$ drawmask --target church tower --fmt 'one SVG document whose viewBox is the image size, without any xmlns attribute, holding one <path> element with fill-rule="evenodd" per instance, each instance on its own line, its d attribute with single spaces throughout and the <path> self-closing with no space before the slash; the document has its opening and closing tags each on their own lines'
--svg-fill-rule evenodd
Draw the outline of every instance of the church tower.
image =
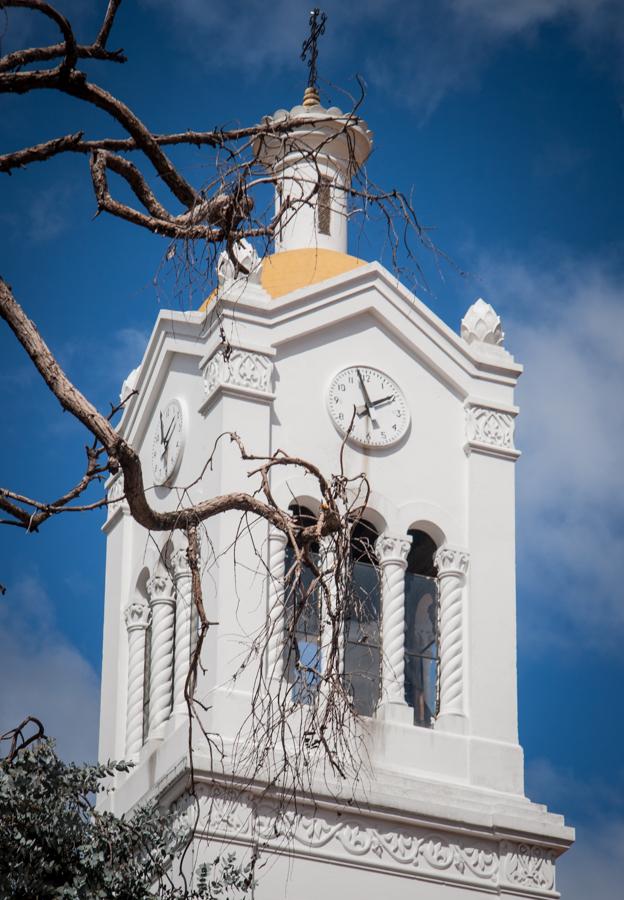
<svg viewBox="0 0 624 900">
<path fill-rule="evenodd" d="M 313 87 L 300 107 L 277 111 L 268 123 L 297 123 L 278 138 L 269 130 L 255 145 L 256 156 L 275 180 L 280 224 L 274 254 L 261 261 L 249 243 L 235 249 L 240 268 L 224 253 L 218 263 L 220 318 L 210 315 L 214 298 L 197 312 L 160 311 L 141 364 L 123 388 L 135 390 L 119 429 L 140 454 L 146 479 L 152 478 L 151 502 L 160 510 L 248 488 L 248 466 L 222 441 L 206 468 L 218 434 L 235 431 L 253 454 L 267 457 L 279 449 L 311 461 L 324 473 L 338 472 L 341 460 L 347 477 L 365 473 L 372 489 L 353 541 L 353 577 L 367 598 L 348 619 L 341 637 L 341 666 L 355 712 L 357 737 L 364 761 L 358 781 L 318 778 L 290 804 L 256 774 L 252 779 L 235 770 L 254 693 L 259 666 L 269 693 L 273 682 L 288 683 L 293 705 L 322 703 L 311 678 L 302 681 L 279 640 L 289 609 L 284 598 L 289 562 L 286 538 L 261 520 L 241 531 L 240 513 L 208 520 L 202 543 L 202 583 L 209 628 L 196 693 L 204 707 L 202 727 L 192 729 L 195 798 L 189 794 L 189 723 L 183 691 L 196 634 L 186 550 L 180 539 L 149 535 L 129 517 L 119 476 L 108 486 L 107 552 L 100 756 L 136 761 L 106 800 L 119 815 L 151 797 L 173 806 L 195 828 L 187 875 L 226 847 L 245 860 L 253 850 L 259 857 L 257 900 L 386 897 L 392 900 L 489 897 L 556 898 L 555 863 L 574 838 L 562 818 L 525 798 L 517 721 L 514 496 L 515 384 L 523 369 L 505 348 L 500 319 L 482 299 L 469 307 L 458 335 L 381 265 L 347 255 L 346 187 L 371 150 L 373 136 L 361 120 L 321 106 Z M 270 487 L 277 503 L 313 520 L 320 508 L 313 479 L 301 472 L 274 470 Z M 306 622 L 296 633 L 298 663 L 322 667 L 321 623 Z M 269 621 L 273 637 L 259 648 L 255 665 L 240 665 Z"/>
</svg>

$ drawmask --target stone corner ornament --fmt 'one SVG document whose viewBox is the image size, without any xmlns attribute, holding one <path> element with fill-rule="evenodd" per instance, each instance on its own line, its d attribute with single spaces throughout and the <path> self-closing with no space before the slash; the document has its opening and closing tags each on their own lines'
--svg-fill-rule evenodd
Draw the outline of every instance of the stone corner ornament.
<svg viewBox="0 0 624 900">
<path fill-rule="evenodd" d="M 500 318 L 491 305 L 480 297 L 469 308 L 461 322 L 461 337 L 469 344 L 476 342 L 502 347 L 504 339 Z"/>
</svg>

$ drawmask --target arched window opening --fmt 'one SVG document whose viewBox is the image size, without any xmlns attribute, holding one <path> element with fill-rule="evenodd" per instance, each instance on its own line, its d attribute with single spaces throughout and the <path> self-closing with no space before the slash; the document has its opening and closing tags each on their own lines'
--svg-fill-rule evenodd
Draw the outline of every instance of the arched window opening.
<svg viewBox="0 0 624 900">
<path fill-rule="evenodd" d="M 438 592 L 434 559 L 436 546 L 432 538 L 423 531 L 410 530 L 411 546 L 408 556 L 405 584 L 405 700 L 414 709 L 414 724 L 424 726 L 431 726 L 436 711 L 438 652 Z"/>
<path fill-rule="evenodd" d="M 381 593 L 377 559 L 374 548 L 378 533 L 372 524 L 361 519 L 353 527 L 351 538 L 351 577 L 345 613 L 344 674 L 346 687 L 350 693 L 355 710 L 362 715 L 373 716 L 380 697 L 381 683 L 381 637 L 380 632 L 381 610 Z"/>
<path fill-rule="evenodd" d="M 314 574 L 309 568 L 304 567 L 299 575 L 295 572 L 295 555 L 293 549 L 288 545 L 285 552 L 285 618 L 286 638 L 284 650 L 285 656 L 285 668 L 288 682 L 291 686 L 291 701 L 302 704 L 310 704 L 315 702 L 320 678 L 319 674 L 321 665 L 319 595 L 316 591 L 310 592 Z M 313 525 L 317 519 L 307 507 L 293 504 L 289 510 L 301 526 Z M 319 559 L 319 546 L 315 543 L 310 546 L 310 554 L 315 562 Z"/>
</svg>

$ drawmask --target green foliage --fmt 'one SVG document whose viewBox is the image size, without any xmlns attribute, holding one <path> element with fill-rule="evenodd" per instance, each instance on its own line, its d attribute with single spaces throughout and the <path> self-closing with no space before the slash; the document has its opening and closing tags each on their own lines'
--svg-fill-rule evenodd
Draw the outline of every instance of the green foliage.
<svg viewBox="0 0 624 900">
<path fill-rule="evenodd" d="M 239 897 L 252 887 L 252 867 L 239 868 L 233 854 L 202 868 L 196 887 L 172 882 L 176 860 L 186 844 L 189 835 L 176 828 L 172 819 L 152 804 L 139 807 L 129 819 L 94 810 L 95 795 L 104 789 L 103 781 L 115 773 L 128 771 L 129 765 L 123 762 L 80 766 L 63 762 L 56 754 L 53 741 L 46 739 L 0 762 L 0 897 L 25 900 L 152 900 L 155 896 L 166 900 L 209 900 Z"/>
</svg>

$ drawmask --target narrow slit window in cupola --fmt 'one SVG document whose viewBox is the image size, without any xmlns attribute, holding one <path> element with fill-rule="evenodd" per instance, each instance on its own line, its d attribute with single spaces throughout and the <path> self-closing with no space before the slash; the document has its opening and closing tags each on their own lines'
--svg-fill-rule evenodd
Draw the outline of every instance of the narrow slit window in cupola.
<svg viewBox="0 0 624 900">
<path fill-rule="evenodd" d="M 325 175 L 321 175 L 319 179 L 319 183 L 317 205 L 317 220 L 319 233 L 325 235 L 330 235 L 331 216 L 331 182 L 329 177 Z"/>
</svg>

